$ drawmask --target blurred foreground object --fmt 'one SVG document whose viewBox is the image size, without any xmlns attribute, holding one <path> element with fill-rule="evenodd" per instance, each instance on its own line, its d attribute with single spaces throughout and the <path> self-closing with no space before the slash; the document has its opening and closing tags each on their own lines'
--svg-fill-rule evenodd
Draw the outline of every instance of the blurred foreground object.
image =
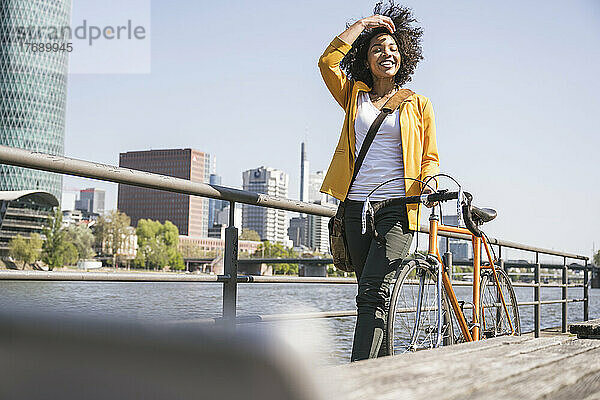
<svg viewBox="0 0 600 400">
<path fill-rule="evenodd" d="M 302 363 L 297 363 L 292 349 L 269 335 L 258 336 L 248 331 L 238 335 L 215 328 L 205 329 L 83 319 L 72 317 L 24 314 L 16 311 L 10 312 L 3 310 L 0 315 L 0 399 L 7 399 L 143 399 L 299 399 L 321 399 Z"/>
</svg>

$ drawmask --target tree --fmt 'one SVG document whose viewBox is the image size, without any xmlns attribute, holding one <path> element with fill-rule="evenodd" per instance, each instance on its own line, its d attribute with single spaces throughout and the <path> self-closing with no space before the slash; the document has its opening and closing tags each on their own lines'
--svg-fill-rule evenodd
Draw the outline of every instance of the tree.
<svg viewBox="0 0 600 400">
<path fill-rule="evenodd" d="M 135 265 L 139 267 L 162 268 L 168 266 L 174 269 L 184 269 L 183 257 L 178 248 L 179 235 L 177 227 L 168 220 L 163 225 L 158 221 L 154 221 L 147 219 L 140 219 L 136 231 L 138 242 L 138 252 L 135 261 Z"/>
<path fill-rule="evenodd" d="M 178 249 L 179 235 L 178 228 L 170 221 L 165 221 L 160 230 L 160 233 L 162 237 L 162 240 L 165 246 L 168 259 L 169 266 L 173 269 L 181 270 L 185 268 L 183 257 L 181 253 Z"/>
<path fill-rule="evenodd" d="M 62 212 L 57 208 L 50 217 L 46 226 L 43 230 L 45 238 L 42 247 L 42 259 L 48 266 L 50 271 L 56 267 L 76 264 L 79 258 L 79 252 L 76 244 L 73 240 L 74 236 L 68 233 L 69 229 L 62 226 Z"/>
<path fill-rule="evenodd" d="M 147 249 L 148 249 L 146 258 L 149 265 L 155 268 L 163 268 L 169 264 L 169 257 L 167 253 L 167 248 L 165 244 L 160 240 L 150 240 L 147 244 Z"/>
<path fill-rule="evenodd" d="M 222 253 L 222 251 L 212 250 L 204 250 L 198 245 L 194 243 L 187 241 L 179 243 L 178 248 L 183 258 L 211 258 L 213 259 L 217 257 L 219 253 Z M 242 258 L 242 252 L 240 252 L 240 258 Z"/>
<path fill-rule="evenodd" d="M 24 268 L 26 264 L 30 264 L 40 259 L 43 241 L 39 234 L 33 233 L 30 238 L 25 238 L 20 235 L 12 238 L 9 243 L 9 255 L 16 261 L 20 261 L 23 263 L 22 267 Z"/>
<path fill-rule="evenodd" d="M 95 254 L 92 248 L 95 239 L 90 228 L 85 225 L 81 224 L 82 225 L 74 225 L 68 226 L 64 228 L 65 238 L 66 240 L 74 245 L 77 251 L 78 258 L 85 259 L 92 258 Z"/>
<path fill-rule="evenodd" d="M 243 229 L 239 237 L 240 240 L 259 241 L 261 241 L 260 235 L 254 230 L 248 229 Z"/>
<path fill-rule="evenodd" d="M 151 267 L 151 253 L 157 248 L 151 244 L 158 234 L 158 226 L 159 222 L 146 219 L 140 219 L 137 225 L 136 232 L 138 244 L 138 248 L 134 264 L 138 267 Z"/>
<path fill-rule="evenodd" d="M 28 263 L 32 263 L 36 261 L 41 260 L 42 254 L 43 239 L 39 234 L 33 233 L 30 237 L 28 243 L 30 251 L 30 257 Z"/>
<path fill-rule="evenodd" d="M 355 277 L 355 273 L 353 272 L 349 273 L 336 268 L 332 265 L 328 265 L 330 266 L 327 266 L 327 276 L 332 277 Z"/>
<path fill-rule="evenodd" d="M 16 235 L 18 236 L 12 238 L 9 243 L 9 254 L 15 261 L 19 261 L 23 263 L 22 267 L 24 268 L 25 264 L 28 263 L 29 257 L 29 247 L 26 239 L 20 235 Z"/>
<path fill-rule="evenodd" d="M 62 212 L 56 207 L 54 214 L 49 217 L 48 224 L 43 230 L 43 232 L 45 239 L 43 246 L 42 257 L 43 261 L 47 264 L 50 270 L 52 270 L 56 267 L 64 265 L 63 254 L 65 250 L 64 240 L 64 232 L 62 228 Z"/>
<path fill-rule="evenodd" d="M 113 266 L 117 266 L 117 258 L 122 252 L 129 233 L 127 228 L 130 226 L 131 218 L 124 213 L 117 210 L 113 210 L 108 215 L 99 217 L 94 227 L 96 242 L 102 250 L 104 254 L 113 256 Z"/>
<path fill-rule="evenodd" d="M 287 248 L 279 243 L 272 243 L 268 241 L 263 241 L 252 256 L 254 258 L 298 258 L 298 254 L 291 248 Z M 292 264 L 284 263 L 282 264 L 277 264 L 273 265 L 273 273 L 281 275 L 298 275 L 298 264 Z"/>
<path fill-rule="evenodd" d="M 64 240 L 59 247 L 58 254 L 59 252 L 59 265 L 73 265 L 77 263 L 79 259 L 78 251 L 76 247 L 73 243 Z"/>
<path fill-rule="evenodd" d="M 205 252 L 201 249 L 201 247 L 196 244 L 187 241 L 185 242 L 184 242 L 179 245 L 179 249 L 182 254 L 183 258 L 201 258 L 205 256 Z"/>
<path fill-rule="evenodd" d="M 596 266 L 600 266 L 600 249 L 593 257 L 593 262 Z"/>
</svg>

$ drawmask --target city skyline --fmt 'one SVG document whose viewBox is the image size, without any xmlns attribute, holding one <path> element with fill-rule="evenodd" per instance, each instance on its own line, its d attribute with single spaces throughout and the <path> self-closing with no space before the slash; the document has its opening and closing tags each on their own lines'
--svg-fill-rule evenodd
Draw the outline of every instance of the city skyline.
<svg viewBox="0 0 600 400">
<path fill-rule="evenodd" d="M 425 56 L 408 87 L 430 98 L 435 110 L 442 170 L 456 177 L 475 197 L 475 204 L 498 209 L 498 218 L 485 226 L 489 235 L 532 245 L 590 255 L 594 241 L 599 248 L 595 227 L 600 221 L 595 205 L 599 196 L 595 151 L 600 145 L 592 117 L 600 104 L 596 68 L 600 59 L 598 42 L 600 7 L 594 1 L 576 1 L 567 10 L 557 1 L 525 3 L 514 1 L 474 6 L 470 1 L 432 2 L 404 1 L 413 11 L 424 31 L 423 46 Z M 240 171 L 259 165 L 268 165 L 290 173 L 290 198 L 299 198 L 299 143 L 306 140 L 314 170 L 326 170 L 339 135 L 343 112 L 327 92 L 316 67 L 317 58 L 333 37 L 343 30 L 346 22 L 371 14 L 373 3 L 334 0 L 314 14 L 315 1 L 294 4 L 233 4 L 187 3 L 175 8 L 153 3 L 152 74 L 140 75 L 75 75 L 70 77 L 67 120 L 67 156 L 116 165 L 116 152 L 142 148 L 197 147 L 218 156 L 223 186 L 241 187 Z M 206 62 L 204 55 L 217 51 L 225 43 L 235 43 L 235 50 L 223 53 L 216 63 Z M 226 26 L 203 16 L 225 14 L 233 21 Z M 236 93 L 236 103 L 245 105 L 232 110 L 225 106 L 231 93 Z M 80 183 L 76 185 L 107 188 L 107 203 L 111 184 Z M 86 5 L 74 4 L 73 15 L 86 14 Z M 90 149 L 89 136 L 103 139 Z M 190 21 L 202 18 L 205 23 L 199 29 Z M 66 178 L 65 186 L 84 181 Z M 183 29 L 174 37 L 173 26 Z M 310 29 L 300 22 L 310 20 Z"/>
<path fill-rule="evenodd" d="M 190 234 L 178 219 L 179 213 L 176 206 L 169 212 L 161 211 L 159 204 L 164 203 L 164 195 L 168 197 L 167 204 L 179 204 L 175 198 L 185 196 L 153 190 L 122 185 L 118 191 L 123 194 L 124 200 L 117 196 L 117 208 L 132 218 L 131 225 L 135 227 L 138 221 L 143 218 L 163 222 L 167 220 L 174 222 L 184 236 L 194 236 L 198 238 L 221 237 L 223 227 L 228 225 L 229 207 L 226 201 L 208 199 L 208 223 L 206 235 Z M 210 185 L 221 185 L 221 178 L 216 169 L 216 157 L 190 149 L 158 149 L 154 150 L 142 150 L 120 154 L 120 167 L 132 168 L 184 178 L 193 168 L 196 157 L 208 157 L 204 164 L 209 165 L 209 181 Z M 263 232 L 263 226 L 251 226 L 247 228 L 255 231 L 266 240 L 284 242 L 288 238 L 293 241 L 295 246 L 306 246 L 310 249 L 324 253 L 328 252 L 329 244 L 326 218 L 308 215 L 302 215 L 302 229 L 306 237 L 297 244 L 291 232 L 287 230 L 287 238 L 283 238 L 282 233 L 286 231 L 285 225 L 278 234 Z M 288 187 L 288 173 L 269 167 L 261 167 L 257 169 L 243 171 L 244 190 L 252 189 L 259 193 L 286 197 Z M 105 190 L 96 188 L 85 188 L 77 191 L 63 190 L 62 211 L 75 210 L 104 215 Z M 301 142 L 301 173 L 305 178 L 301 184 L 299 193 L 306 193 L 301 201 L 319 204 L 337 204 L 334 198 L 319 191 L 324 178 L 324 171 L 310 171 L 306 144 Z M 288 227 L 292 226 L 296 218 L 287 212 L 272 210 L 278 217 L 287 218 Z M 243 230 L 242 224 L 243 216 L 242 209 L 247 206 L 241 205 L 238 210 L 240 215 L 235 220 L 240 234 Z M 273 180 L 282 183 L 274 185 L 256 181 L 255 172 L 259 172 L 259 178 L 266 174 L 267 183 Z M 137 203 L 142 199 L 142 208 L 128 203 L 135 198 Z M 266 219 L 272 218 L 265 210 L 258 208 Z M 191 213 L 187 222 L 188 226 L 194 225 Z M 192 168 L 188 172 L 186 160 L 192 163 Z M 148 210 L 143 204 L 154 204 Z M 259 223 L 269 226 L 270 222 Z M 194 157 L 189 156 L 189 152 L 194 153 Z M 133 189 L 137 194 L 129 193 Z"/>
</svg>

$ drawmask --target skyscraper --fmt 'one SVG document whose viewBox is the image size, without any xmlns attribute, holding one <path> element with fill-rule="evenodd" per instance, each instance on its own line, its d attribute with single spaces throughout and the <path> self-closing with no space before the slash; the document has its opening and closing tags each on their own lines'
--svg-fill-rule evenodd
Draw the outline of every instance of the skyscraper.
<svg viewBox="0 0 600 400">
<path fill-rule="evenodd" d="M 301 144 L 301 157 L 300 180 L 300 200 L 305 202 L 309 201 L 308 196 L 309 198 L 309 165 L 307 153 L 306 145 L 303 141 Z"/>
<path fill-rule="evenodd" d="M 169 220 L 178 227 L 179 234 L 198 237 L 208 237 L 208 220 L 209 202 L 207 198 L 119 184 L 118 195 L 118 209 L 130 216 L 132 226 L 136 226 L 140 219 L 151 219 L 163 222 Z M 186 179 L 200 183 L 209 183 L 212 166 L 210 154 L 187 148 L 189 149 L 174 149 L 139 151 L 120 153 L 118 166 Z"/>
<path fill-rule="evenodd" d="M 20 0 L 1 0 L 0 8 L 0 144 L 55 155 L 64 155 L 65 112 L 68 64 L 68 55 L 67 51 L 35 52 L 24 45 L 23 31 L 35 30 L 41 27 L 64 27 L 70 24 L 71 0 L 40 1 Z M 56 198 L 61 199 L 62 183 L 62 175 L 5 165 L 0 165 L 0 190 L 42 190 L 52 193 Z M 44 38 L 36 40 L 39 42 L 48 40 Z"/>
<path fill-rule="evenodd" d="M 217 213 L 223 210 L 226 205 L 228 205 L 227 201 L 215 199 L 209 199 L 208 229 L 213 228 L 213 225 L 217 223 L 216 220 Z M 221 185 L 222 181 L 221 176 L 211 172 L 209 183 L 212 185 Z"/>
<path fill-rule="evenodd" d="M 317 172 L 309 174 L 309 180 L 308 199 L 305 201 L 312 202 L 320 201 L 324 204 L 331 204 L 335 205 L 339 204 L 339 200 L 327 194 L 319 192 L 325 176 L 324 171 L 317 171 Z"/>
<path fill-rule="evenodd" d="M 307 215 L 308 222 L 307 225 L 308 246 L 313 249 L 322 253 L 329 253 L 329 241 L 328 224 L 329 218 L 313 215 Z M 324 176 L 324 171 L 318 171 L 309 175 L 309 190 L 308 201 L 314 203 L 324 205 L 333 206 L 339 204 L 338 200 L 331 196 L 320 192 L 320 188 L 323 182 Z"/>
<path fill-rule="evenodd" d="M 244 229 L 250 229 L 256 231 L 263 240 L 282 243 L 287 245 L 290 241 L 288 237 L 288 230 L 289 222 L 287 216 L 287 211 L 283 210 L 244 204 L 242 211 L 243 224 Z M 276 169 L 263 166 L 255 169 L 248 170 L 243 172 L 243 189 L 249 191 L 274 196 L 287 198 L 288 192 L 289 176 L 282 171 Z"/>
<path fill-rule="evenodd" d="M 470 255 L 470 243 L 466 241 L 460 239 L 440 237 L 438 241 L 440 254 L 450 251 L 453 256 L 453 260 L 460 261 L 469 259 Z M 459 226 L 458 215 L 444 215 L 442 222 L 447 225 L 454 226 Z M 446 244 L 449 243 L 449 249 L 448 251 Z M 460 226 L 464 227 L 462 220 Z"/>
<path fill-rule="evenodd" d="M 308 239 L 309 247 L 321 253 L 329 253 L 329 237 L 328 224 L 329 218 L 313 215 L 307 215 L 308 223 Z M 321 200 L 313 202 L 316 204 L 325 205 Z"/>
<path fill-rule="evenodd" d="M 302 214 L 290 220 L 290 227 L 288 231 L 288 236 L 295 246 L 306 246 L 321 252 L 326 253 L 329 247 L 328 242 L 327 218 L 311 215 Z M 339 204 L 336 199 L 320 192 L 320 188 L 323 182 L 324 176 L 324 171 L 319 171 L 313 174 L 310 171 L 306 143 L 302 142 L 301 147 L 300 180 L 300 201 L 321 204 Z"/>
<path fill-rule="evenodd" d="M 308 216 L 304 216 L 296 217 L 291 218 L 289 222 L 288 235 L 289 239 L 293 242 L 293 247 L 301 247 L 303 246 L 308 247 Z"/>
<path fill-rule="evenodd" d="M 103 215 L 105 210 L 105 191 L 101 189 L 93 188 L 88 188 L 80 191 L 80 199 L 75 201 L 75 209 L 83 211 L 94 214 Z"/>
</svg>

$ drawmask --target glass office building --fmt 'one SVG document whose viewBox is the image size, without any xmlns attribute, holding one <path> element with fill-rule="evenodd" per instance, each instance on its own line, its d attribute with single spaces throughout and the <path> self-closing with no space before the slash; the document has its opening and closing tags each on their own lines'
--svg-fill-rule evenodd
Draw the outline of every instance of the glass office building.
<svg viewBox="0 0 600 400">
<path fill-rule="evenodd" d="M 0 144 L 55 155 L 64 155 L 65 112 L 68 64 L 68 51 L 32 51 L 23 42 L 51 43 L 52 39 L 47 38 L 47 27 L 64 27 L 70 24 L 71 0 L 1 0 L 0 8 Z M 0 191 L 27 190 L 40 190 L 49 192 L 60 200 L 62 188 L 62 175 L 10 166 L 0 164 Z"/>
</svg>

